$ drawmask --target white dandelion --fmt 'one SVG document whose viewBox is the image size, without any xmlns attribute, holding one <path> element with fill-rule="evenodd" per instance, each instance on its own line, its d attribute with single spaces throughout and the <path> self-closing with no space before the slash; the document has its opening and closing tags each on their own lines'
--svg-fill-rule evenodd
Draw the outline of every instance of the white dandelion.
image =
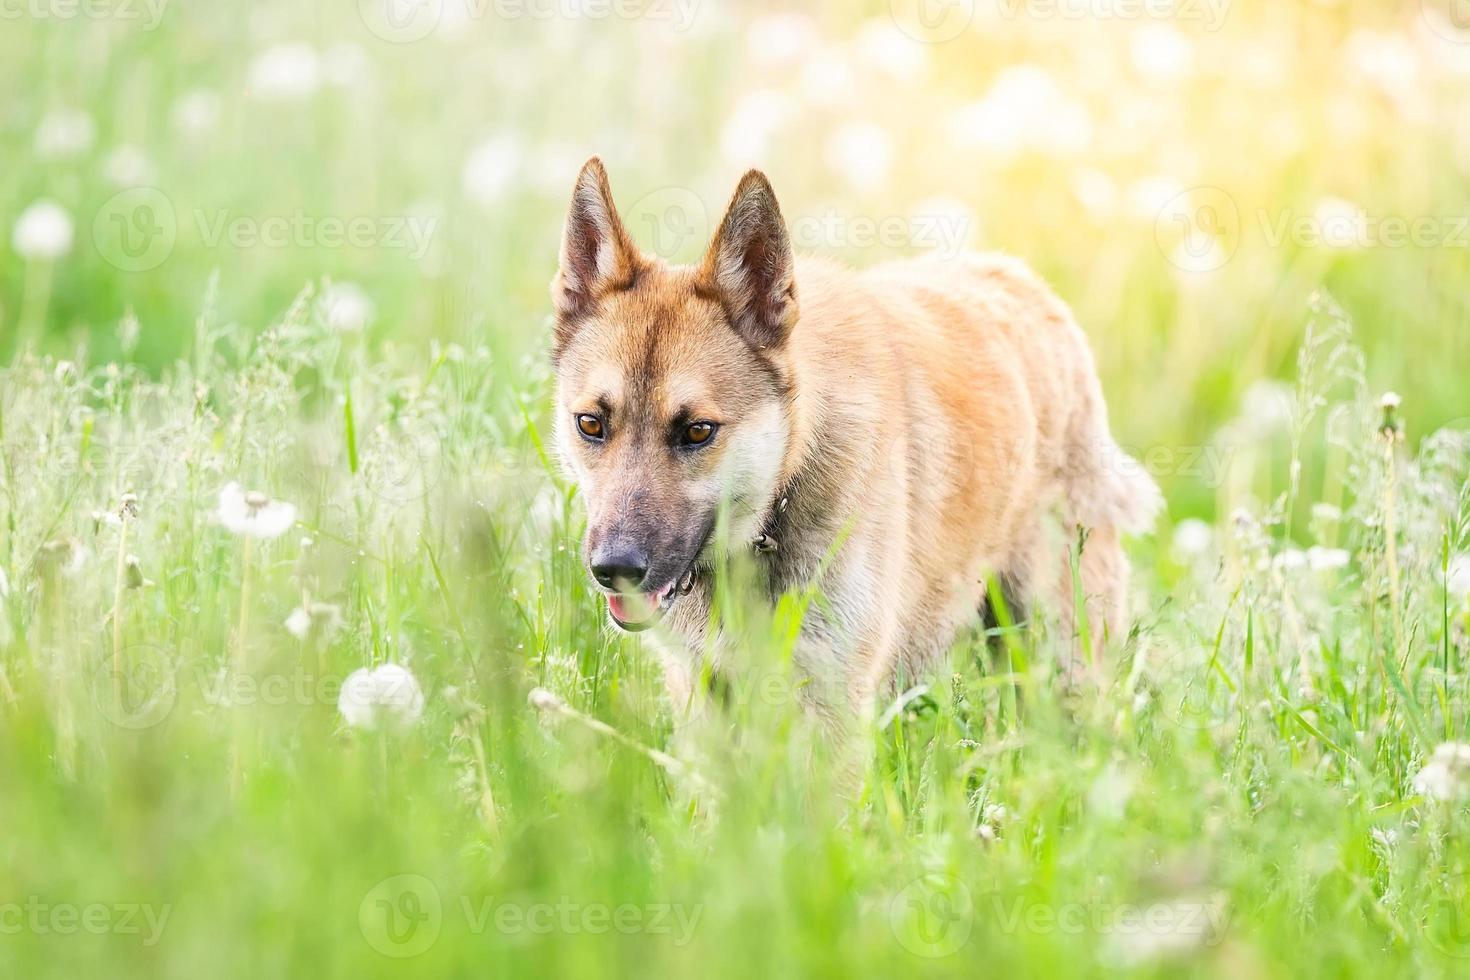
<svg viewBox="0 0 1470 980">
<path fill-rule="evenodd" d="M 871 120 L 846 123 L 830 135 L 825 146 L 826 161 L 830 169 L 841 177 L 854 189 L 860 191 L 873 191 L 882 185 L 890 173 L 894 155 L 891 140 L 881 126 Z"/>
<path fill-rule="evenodd" d="M 1463 604 L 1470 598 L 1470 554 L 1461 554 L 1452 558 L 1448 567 L 1447 584 L 1448 593 L 1452 601 Z"/>
<path fill-rule="evenodd" d="M 25 259 L 45 261 L 58 259 L 71 251 L 74 234 L 73 222 L 67 211 L 55 202 L 43 199 L 32 204 L 19 217 L 13 230 L 12 243 L 16 252 Z"/>
<path fill-rule="evenodd" d="M 387 729 L 402 730 L 412 726 L 422 715 L 425 703 L 424 693 L 414 675 L 405 667 L 389 663 L 373 669 L 358 669 L 348 676 L 342 686 L 338 701 L 338 709 L 350 727 L 368 730 Z"/>
<path fill-rule="evenodd" d="M 244 491 L 238 482 L 231 482 L 221 490 L 216 515 L 220 524 L 233 533 L 250 538 L 273 539 L 284 533 L 294 525 L 297 513 L 295 505 L 282 501 L 276 501 L 257 491 Z"/>
<path fill-rule="evenodd" d="M 1130 46 L 1130 59 L 1135 70 L 1143 77 L 1154 82 L 1176 82 L 1192 73 L 1196 57 L 1192 41 L 1178 29 L 1166 24 L 1157 23 L 1143 26 L 1134 33 Z"/>
<path fill-rule="evenodd" d="M 466 197 L 482 205 L 489 206 L 498 203 L 511 187 L 521 167 L 522 151 L 519 141 L 511 134 L 500 134 L 483 141 L 473 148 L 466 159 L 462 173 L 462 186 Z"/>
<path fill-rule="evenodd" d="M 57 160 L 77 157 L 90 150 L 95 140 L 96 130 L 92 118 L 86 113 L 79 110 L 59 109 L 47 114 L 42 120 L 36 131 L 34 144 L 37 156 L 46 160 Z"/>
<path fill-rule="evenodd" d="M 891 18 L 873 18 L 863 24 L 853 42 L 853 48 L 858 60 L 864 65 L 899 82 L 912 82 L 923 74 L 927 66 L 927 46 L 904 33 Z"/>
<path fill-rule="evenodd" d="M 1197 518 L 1184 518 L 1175 527 L 1172 539 L 1172 550 L 1176 557 L 1185 558 L 1195 557 L 1206 553 L 1213 543 L 1214 535 L 1212 527 L 1206 522 Z"/>
<path fill-rule="evenodd" d="M 805 60 L 806 55 L 818 40 L 818 31 L 810 16 L 794 13 L 778 13 L 754 18 L 746 32 L 747 53 L 752 62 L 761 67 L 777 67 L 796 64 Z"/>
<path fill-rule="evenodd" d="M 315 602 L 307 602 L 293 610 L 284 623 L 286 629 L 295 638 L 304 642 L 310 639 L 315 642 L 326 643 L 330 641 L 340 628 L 342 620 L 341 609 L 337 605 Z"/>
<path fill-rule="evenodd" d="M 123 144 L 114 149 L 104 161 L 103 172 L 106 179 L 115 185 L 122 187 L 135 187 L 150 184 L 155 178 L 155 169 L 146 152 L 141 148 L 132 144 Z"/>
<path fill-rule="evenodd" d="M 316 93 L 321 83 L 322 70 L 319 55 L 310 44 L 303 42 L 286 42 L 271 46 L 257 55 L 248 68 L 247 89 L 252 97 L 272 101 L 290 101 L 307 99 Z"/>
<path fill-rule="evenodd" d="M 721 151 L 727 161 L 739 165 L 760 163 L 767 157 L 772 139 L 796 114 L 791 98 L 780 92 L 769 88 L 746 93 L 738 99 L 721 132 Z"/>
<path fill-rule="evenodd" d="M 208 134 L 216 127 L 220 114 L 220 99 L 217 93 L 206 89 L 195 89 L 186 93 L 176 101 L 171 111 L 171 120 L 175 128 L 188 135 L 201 136 Z"/>
<path fill-rule="evenodd" d="M 323 295 L 322 302 L 323 317 L 330 328 L 339 332 L 350 333 L 360 332 L 374 321 L 376 313 L 374 304 L 364 291 L 353 282 L 332 283 Z"/>
<path fill-rule="evenodd" d="M 1307 550 L 1306 556 L 1309 568 L 1314 571 L 1329 571 L 1340 570 L 1348 565 L 1350 558 L 1349 552 L 1344 549 L 1313 546 Z"/>
<path fill-rule="evenodd" d="M 1470 789 L 1470 746 L 1463 743 L 1441 743 L 1435 750 L 1430 760 L 1414 777 L 1412 783 L 1414 790 L 1430 799 L 1441 800 L 1456 800 L 1464 797 Z"/>
</svg>

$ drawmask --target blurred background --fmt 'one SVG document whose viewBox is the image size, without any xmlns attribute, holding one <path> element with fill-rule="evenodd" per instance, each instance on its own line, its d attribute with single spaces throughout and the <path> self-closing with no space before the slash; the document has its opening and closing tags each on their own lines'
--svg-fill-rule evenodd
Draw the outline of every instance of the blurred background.
<svg viewBox="0 0 1470 980">
<path fill-rule="evenodd" d="M 0 22 L 0 146 L 7 167 L 0 203 L 0 360 L 30 342 L 57 356 L 134 360 L 155 372 L 186 352 L 212 275 L 221 318 L 244 335 L 267 328 L 309 284 L 333 325 L 372 346 L 487 345 L 514 372 L 542 350 L 561 214 L 577 166 L 594 152 L 606 160 L 618 200 L 642 246 L 674 260 L 697 259 L 739 173 L 755 164 L 771 174 L 799 246 L 863 265 L 918 252 L 998 249 L 1024 256 L 1055 284 L 1092 336 L 1120 440 L 1144 455 L 1183 513 L 1214 510 L 1222 481 L 1185 467 L 1183 456 L 1240 412 L 1269 427 L 1282 402 L 1270 379 L 1290 377 L 1312 294 L 1325 286 L 1354 323 L 1374 387 L 1403 389 L 1420 433 L 1470 413 L 1464 382 L 1470 289 L 1470 12 L 1463 0 L 933 0 L 786 5 L 712 0 L 348 0 L 230 4 L 158 0 L 5 0 Z"/>
</svg>

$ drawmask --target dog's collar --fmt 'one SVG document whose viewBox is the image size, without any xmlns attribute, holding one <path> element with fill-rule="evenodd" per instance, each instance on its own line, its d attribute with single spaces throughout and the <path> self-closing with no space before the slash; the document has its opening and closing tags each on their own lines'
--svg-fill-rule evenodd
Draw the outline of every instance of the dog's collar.
<svg viewBox="0 0 1470 980">
<path fill-rule="evenodd" d="M 777 534 L 780 530 L 780 522 L 789 502 L 790 492 L 788 488 L 779 493 L 770 508 L 760 531 L 752 540 L 751 544 L 756 553 L 767 554 L 777 551 L 779 546 Z"/>
</svg>

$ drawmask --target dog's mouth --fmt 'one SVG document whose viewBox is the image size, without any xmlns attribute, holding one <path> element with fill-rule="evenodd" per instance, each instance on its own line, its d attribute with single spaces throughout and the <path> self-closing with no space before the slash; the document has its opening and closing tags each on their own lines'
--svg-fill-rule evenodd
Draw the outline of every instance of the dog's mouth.
<svg viewBox="0 0 1470 980">
<path fill-rule="evenodd" d="M 642 632 L 655 626 L 680 599 L 692 591 L 697 575 L 692 562 L 682 575 L 656 590 L 627 593 L 619 592 L 607 594 L 609 616 L 616 626 L 627 632 Z"/>
</svg>

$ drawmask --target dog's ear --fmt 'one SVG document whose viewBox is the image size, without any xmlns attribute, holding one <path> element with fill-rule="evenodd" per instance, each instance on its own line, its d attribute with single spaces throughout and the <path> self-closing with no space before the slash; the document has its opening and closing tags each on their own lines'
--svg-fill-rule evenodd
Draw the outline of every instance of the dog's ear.
<svg viewBox="0 0 1470 980">
<path fill-rule="evenodd" d="M 606 172 L 599 158 L 593 157 L 586 162 L 578 175 L 564 225 L 559 268 L 552 284 L 552 298 L 560 323 L 558 329 L 590 310 L 598 297 L 608 290 L 629 286 L 636 275 L 639 259 L 636 247 L 627 233 L 614 206 Z"/>
<path fill-rule="evenodd" d="M 776 348 L 783 344 L 798 317 L 792 248 L 772 186 L 761 172 L 752 169 L 744 175 L 704 260 L 701 273 L 706 283 L 721 297 L 736 329 L 758 348 Z"/>
</svg>

